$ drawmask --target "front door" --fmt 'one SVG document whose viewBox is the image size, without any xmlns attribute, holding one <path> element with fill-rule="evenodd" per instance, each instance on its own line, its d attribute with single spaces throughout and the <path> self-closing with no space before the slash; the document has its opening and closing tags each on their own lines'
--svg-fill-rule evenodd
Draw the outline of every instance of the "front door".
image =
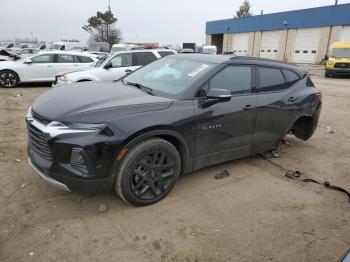
<svg viewBox="0 0 350 262">
<path fill-rule="evenodd" d="M 195 142 L 196 146 L 195 151 L 195 169 L 214 164 L 227 161 L 238 158 L 244 157 L 250 154 L 256 114 L 256 96 L 252 91 L 254 83 L 253 69 L 249 66 L 227 66 L 213 77 L 205 86 L 202 90 L 200 96 L 205 98 L 205 93 L 210 89 L 216 88 L 230 90 L 232 95 L 230 102 L 218 103 L 207 108 L 201 106 L 204 98 L 199 98 L 195 107 L 197 117 Z"/>
<path fill-rule="evenodd" d="M 53 62 L 53 54 L 41 54 L 43 55 L 38 55 L 29 59 L 32 61 L 28 64 L 23 64 L 23 66 L 21 69 L 22 72 L 20 73 L 22 82 L 38 82 L 53 81 L 55 76 L 55 65 Z"/>
</svg>

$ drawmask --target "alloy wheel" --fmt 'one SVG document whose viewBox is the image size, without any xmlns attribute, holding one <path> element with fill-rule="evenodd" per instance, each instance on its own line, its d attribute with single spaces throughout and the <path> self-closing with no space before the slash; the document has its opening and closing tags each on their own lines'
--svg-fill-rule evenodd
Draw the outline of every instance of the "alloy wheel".
<svg viewBox="0 0 350 262">
<path fill-rule="evenodd" d="M 4 87 L 12 87 L 16 86 L 17 82 L 17 78 L 16 77 L 13 73 L 8 72 L 4 72 L 0 74 L 0 85 Z"/>
<path fill-rule="evenodd" d="M 131 179 L 131 189 L 135 196 L 140 199 L 145 200 L 150 200 L 155 198 L 159 196 L 163 193 L 167 191 L 173 180 L 175 175 L 175 165 L 174 161 L 169 154 L 163 151 L 155 151 L 144 156 L 135 166 L 132 172 Z"/>
</svg>

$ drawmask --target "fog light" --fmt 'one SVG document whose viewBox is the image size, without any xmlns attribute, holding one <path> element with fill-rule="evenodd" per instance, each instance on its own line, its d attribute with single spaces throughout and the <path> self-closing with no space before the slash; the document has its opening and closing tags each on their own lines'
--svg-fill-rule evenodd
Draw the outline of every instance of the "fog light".
<svg viewBox="0 0 350 262">
<path fill-rule="evenodd" d="M 71 164 L 78 165 L 83 165 L 84 163 L 84 159 L 82 155 L 80 150 L 78 149 L 74 149 L 73 147 L 71 154 Z"/>
</svg>

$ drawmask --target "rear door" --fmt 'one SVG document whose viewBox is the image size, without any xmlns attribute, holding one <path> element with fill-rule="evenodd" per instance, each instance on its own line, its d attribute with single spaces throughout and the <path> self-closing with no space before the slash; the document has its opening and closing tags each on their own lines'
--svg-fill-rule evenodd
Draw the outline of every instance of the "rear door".
<svg viewBox="0 0 350 262">
<path fill-rule="evenodd" d="M 249 155 L 253 138 L 254 127 L 256 114 L 256 96 L 252 91 L 255 85 L 254 68 L 246 65 L 239 66 L 237 65 L 227 66 L 218 73 L 205 85 L 201 91 L 201 98 L 196 103 L 195 108 L 197 120 L 196 128 L 195 169 L 210 165 Z M 226 89 L 231 91 L 232 96 L 231 101 L 213 105 L 208 108 L 201 108 L 201 102 L 208 90 L 213 88 Z"/>
<path fill-rule="evenodd" d="M 270 67 L 257 67 L 257 86 L 256 90 L 257 94 L 257 114 L 254 139 L 255 152 L 262 152 L 274 149 L 276 147 L 286 134 L 295 115 L 299 110 L 297 105 L 298 101 L 297 93 L 295 89 L 298 81 L 300 80 L 299 76 L 294 72 L 290 70 Z"/>
<path fill-rule="evenodd" d="M 41 54 L 30 58 L 31 62 L 30 64 L 24 64 L 21 68 L 19 73 L 21 77 L 21 81 L 24 82 L 46 82 L 54 81 L 56 73 L 55 74 L 54 54 Z"/>
</svg>

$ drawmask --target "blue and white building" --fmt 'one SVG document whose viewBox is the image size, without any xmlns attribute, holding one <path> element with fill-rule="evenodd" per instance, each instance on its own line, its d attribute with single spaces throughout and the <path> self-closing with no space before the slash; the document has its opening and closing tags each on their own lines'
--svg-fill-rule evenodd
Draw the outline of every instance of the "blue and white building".
<svg viewBox="0 0 350 262">
<path fill-rule="evenodd" d="M 252 56 L 275 59 L 289 62 L 300 63 L 317 63 L 321 62 L 328 51 L 331 44 L 336 41 L 350 41 L 350 4 L 341 4 L 337 5 L 298 10 L 278 13 L 259 15 L 236 19 L 235 18 L 206 22 L 206 28 L 207 44 L 216 45 L 219 52 L 226 53 L 234 53 L 241 56 Z"/>
</svg>

